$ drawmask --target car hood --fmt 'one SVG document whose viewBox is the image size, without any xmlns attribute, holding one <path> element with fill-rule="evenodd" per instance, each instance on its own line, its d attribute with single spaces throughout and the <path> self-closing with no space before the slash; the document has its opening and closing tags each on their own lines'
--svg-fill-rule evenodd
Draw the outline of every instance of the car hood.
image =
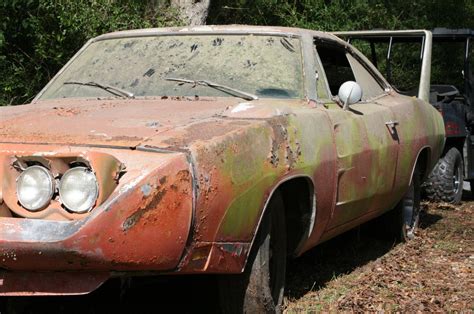
<svg viewBox="0 0 474 314">
<path fill-rule="evenodd" d="M 169 99 L 93 100 L 62 99 L 60 100 L 42 101 L 26 105 L 7 107 L 0 107 L 0 142 L 9 143 L 80 145 L 135 147 L 157 135 L 177 127 L 181 127 L 225 113 L 226 109 L 239 105 L 243 100 L 236 98 L 225 98 L 199 99 L 189 98 Z"/>
</svg>

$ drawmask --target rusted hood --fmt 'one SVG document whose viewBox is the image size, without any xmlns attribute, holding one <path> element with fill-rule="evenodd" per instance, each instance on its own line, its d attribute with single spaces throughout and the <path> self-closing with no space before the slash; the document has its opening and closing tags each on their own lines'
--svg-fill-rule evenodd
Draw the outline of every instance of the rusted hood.
<svg viewBox="0 0 474 314">
<path fill-rule="evenodd" d="M 0 107 L 0 142 L 20 143 L 80 145 L 89 145 L 135 147 L 148 140 L 158 134 L 224 113 L 227 108 L 240 104 L 241 100 L 236 98 L 214 98 L 205 100 L 185 99 L 107 100 L 87 100 L 67 99 L 39 102 L 32 104 L 10 107 Z"/>
<path fill-rule="evenodd" d="M 0 107 L 0 143 L 56 144 L 63 145 L 92 145 L 112 147 L 135 147 L 139 145 L 161 147 L 186 147 L 197 141 L 211 138 L 239 128 L 242 124 L 228 122 L 237 119 L 266 119 L 276 116 L 290 114 L 295 106 L 300 106 L 305 103 L 301 100 L 262 100 L 247 102 L 237 98 L 225 97 L 219 98 L 196 99 L 192 98 L 167 99 L 89 100 L 67 99 L 44 101 L 26 105 L 10 107 Z"/>
</svg>

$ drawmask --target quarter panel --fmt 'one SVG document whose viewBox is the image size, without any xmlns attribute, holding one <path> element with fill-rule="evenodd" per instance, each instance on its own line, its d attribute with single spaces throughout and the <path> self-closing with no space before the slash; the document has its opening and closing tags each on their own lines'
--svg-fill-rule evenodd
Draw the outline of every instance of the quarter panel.
<svg viewBox="0 0 474 314">
<path fill-rule="evenodd" d="M 207 129 L 219 128 L 231 124 L 238 126 L 224 135 L 193 144 L 189 148 L 195 168 L 197 185 L 195 236 L 190 248 L 189 256 L 182 266 L 185 272 L 196 271 L 216 271 L 221 268 L 213 264 L 219 261 L 212 257 L 208 263 L 201 262 L 191 266 L 193 259 L 202 260 L 201 254 L 208 256 L 210 247 L 204 243 L 226 243 L 224 247 L 230 248 L 229 243 L 241 243 L 234 251 L 235 259 L 240 259 L 241 254 L 246 254 L 246 250 L 238 249 L 252 242 L 267 203 L 273 192 L 282 182 L 298 176 L 311 178 L 314 184 L 317 208 L 315 224 L 311 233 L 305 241 L 304 251 L 316 243 L 324 230 L 334 205 L 334 196 L 336 177 L 336 163 L 332 127 L 324 110 L 306 105 L 301 108 L 293 107 L 291 113 L 286 113 L 263 119 L 226 119 L 207 123 Z M 237 266 L 233 271 L 242 271 Z M 214 248 L 213 253 L 222 252 Z"/>
</svg>

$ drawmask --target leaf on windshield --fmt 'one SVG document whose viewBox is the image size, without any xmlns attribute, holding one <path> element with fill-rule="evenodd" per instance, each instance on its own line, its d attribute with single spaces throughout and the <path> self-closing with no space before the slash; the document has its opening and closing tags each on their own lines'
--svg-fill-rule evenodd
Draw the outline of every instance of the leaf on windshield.
<svg viewBox="0 0 474 314">
<path fill-rule="evenodd" d="M 283 37 L 280 41 L 283 46 L 288 50 L 291 52 L 295 52 L 295 48 L 294 47 L 288 39 L 284 38 Z"/>
</svg>

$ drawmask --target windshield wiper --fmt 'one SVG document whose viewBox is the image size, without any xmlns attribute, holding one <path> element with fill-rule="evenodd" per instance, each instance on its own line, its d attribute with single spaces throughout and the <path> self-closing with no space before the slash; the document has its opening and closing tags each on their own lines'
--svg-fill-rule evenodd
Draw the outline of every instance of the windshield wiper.
<svg viewBox="0 0 474 314">
<path fill-rule="evenodd" d="M 63 84 L 68 85 L 75 85 L 90 86 L 100 88 L 116 96 L 128 98 L 133 98 L 134 94 L 116 87 L 104 84 L 100 84 L 96 82 L 91 81 L 89 82 L 68 81 L 63 83 Z"/>
<path fill-rule="evenodd" d="M 195 85 L 207 86 L 221 91 L 234 96 L 242 98 L 246 100 L 257 100 L 258 96 L 227 86 L 215 83 L 210 81 L 204 80 L 193 80 L 178 78 L 173 78 L 169 77 L 167 78 L 163 78 L 166 80 L 179 82 L 183 84 L 186 83 Z"/>
</svg>

